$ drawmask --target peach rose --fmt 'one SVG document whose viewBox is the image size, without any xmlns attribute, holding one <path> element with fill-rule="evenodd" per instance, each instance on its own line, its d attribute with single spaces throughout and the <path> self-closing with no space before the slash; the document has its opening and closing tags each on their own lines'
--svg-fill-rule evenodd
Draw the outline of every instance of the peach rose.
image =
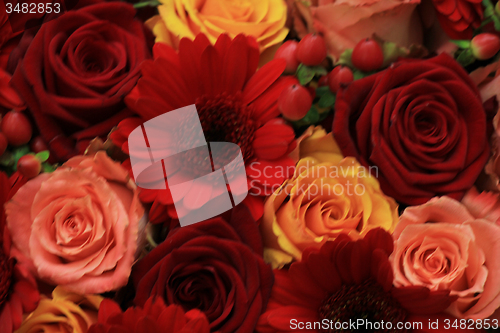
<svg viewBox="0 0 500 333">
<path fill-rule="evenodd" d="M 228 33 L 232 39 L 239 34 L 243 34 L 255 37 L 262 51 L 274 45 L 281 43 L 288 34 L 288 30 L 285 26 L 287 7 L 284 0 L 202 0 L 198 1 L 186 0 L 159 0 L 162 4 L 158 7 L 159 15 L 153 17 L 146 23 L 152 30 L 156 37 L 156 42 L 162 42 L 177 48 L 180 39 L 186 37 L 192 39 L 199 33 L 204 33 L 214 45 L 219 34 Z"/>
<path fill-rule="evenodd" d="M 63 288 L 57 286 L 52 293 L 52 299 L 43 296 L 37 308 L 37 309 L 24 319 L 23 323 L 16 333 L 37 333 L 41 332 L 48 333 L 86 333 L 91 325 L 97 322 L 99 306 L 103 299 L 101 296 L 93 295 L 89 295 L 83 296 L 69 292 Z"/>
<path fill-rule="evenodd" d="M 127 283 L 145 221 L 143 208 L 139 201 L 136 187 L 126 171 L 120 164 L 113 161 L 103 152 L 98 152 L 93 156 L 79 156 L 72 158 L 52 173 L 44 173 L 26 183 L 6 205 L 7 224 L 12 236 L 13 246 L 12 254 L 20 261 L 25 262 L 38 277 L 50 284 L 65 286 L 68 290 L 80 293 L 100 293 L 117 289 Z"/>
<path fill-rule="evenodd" d="M 488 219 L 476 219 L 462 203 L 448 197 L 432 198 L 424 205 L 407 208 L 401 216 L 394 232 L 395 248 L 390 258 L 394 272 L 394 283 L 397 287 L 406 286 L 425 286 L 432 291 L 450 290 L 450 295 L 459 297 L 446 311 L 459 318 L 474 319 L 484 319 L 491 315 L 500 305 L 500 227 Z"/>
<path fill-rule="evenodd" d="M 300 160 L 297 165 L 293 178 L 284 182 L 267 200 L 265 204 L 261 228 L 265 249 L 264 255 L 267 262 L 271 262 L 274 267 L 281 267 L 294 259 L 300 260 L 304 250 L 309 247 L 320 248 L 326 241 L 335 239 L 338 235 L 344 233 L 356 240 L 370 230 L 379 227 L 392 231 L 398 219 L 397 206 L 396 202 L 383 194 L 375 177 L 370 174 L 368 169 L 363 167 L 352 157 L 343 158 L 331 134 L 326 134 L 322 128 L 316 128 L 311 135 L 300 142 Z"/>
<path fill-rule="evenodd" d="M 422 44 L 423 36 L 421 22 L 416 8 L 421 0 L 309 0 L 310 6 L 304 5 L 304 0 L 287 0 L 292 9 L 294 29 L 301 38 L 309 32 L 317 32 L 323 34 L 327 45 L 329 55 L 336 59 L 347 49 L 352 49 L 360 40 L 370 37 L 374 34 L 387 41 L 393 42 L 406 48 L 412 44 Z"/>
</svg>

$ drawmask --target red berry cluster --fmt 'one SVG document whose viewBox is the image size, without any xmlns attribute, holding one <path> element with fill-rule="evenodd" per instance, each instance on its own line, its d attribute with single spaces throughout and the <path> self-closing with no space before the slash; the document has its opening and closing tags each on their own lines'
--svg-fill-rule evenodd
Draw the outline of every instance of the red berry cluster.
<svg viewBox="0 0 500 333">
<path fill-rule="evenodd" d="M 30 122 L 23 112 L 16 111 L 10 111 L 3 116 L 0 123 L 0 155 L 4 154 L 8 146 L 17 147 L 29 143 L 32 137 L 32 127 Z M 41 162 L 35 155 L 30 154 L 20 157 L 17 163 L 17 170 L 24 176 L 28 178 L 36 177 L 41 171 L 42 167 Z M 36 152 L 47 150 L 47 145 L 38 137 L 32 140 L 31 149 Z"/>
<path fill-rule="evenodd" d="M 286 62 L 285 74 L 294 74 L 301 63 L 307 66 L 318 66 L 326 59 L 327 53 L 326 45 L 324 40 L 320 35 L 312 34 L 308 34 L 299 42 L 290 40 L 285 43 L 276 51 L 275 58 L 283 58 Z M 307 88 L 303 86 L 296 80 L 290 80 L 289 85 L 283 90 L 278 100 L 278 107 L 283 116 L 287 119 L 294 121 L 304 118 L 312 106 L 313 97 Z"/>
</svg>

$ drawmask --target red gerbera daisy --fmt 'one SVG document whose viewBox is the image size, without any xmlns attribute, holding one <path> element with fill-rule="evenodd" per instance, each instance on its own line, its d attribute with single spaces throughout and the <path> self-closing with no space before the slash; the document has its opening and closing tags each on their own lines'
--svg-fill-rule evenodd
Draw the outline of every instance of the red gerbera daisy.
<svg viewBox="0 0 500 333">
<path fill-rule="evenodd" d="M 431 293 L 427 288 L 409 288 L 397 289 L 393 287 L 393 274 L 388 258 L 393 249 L 393 241 L 390 234 L 380 228 L 372 230 L 362 239 L 353 242 L 347 235 L 341 235 L 334 241 L 325 243 L 319 250 L 311 248 L 305 251 L 301 261 L 293 263 L 288 270 L 275 270 L 275 282 L 266 312 L 261 315 L 256 332 L 291 332 L 299 330 L 303 332 L 351 332 L 352 326 L 344 327 L 338 326 L 361 319 L 374 323 L 385 323 L 385 329 L 369 328 L 369 326 L 357 326 L 358 330 L 381 332 L 411 332 L 403 328 L 406 321 L 419 321 L 417 316 L 410 317 L 409 314 L 429 315 L 443 312 L 455 298 L 449 297 L 449 292 L 441 292 Z M 427 327 L 428 319 L 422 319 Z M 398 330 L 398 323 L 403 324 Z"/>
<path fill-rule="evenodd" d="M 21 325 L 24 313 L 28 313 L 34 310 L 38 306 L 39 296 L 36 281 L 26 268 L 17 263 L 14 259 L 10 257 L 10 237 L 5 222 L 5 212 L 3 208 L 4 203 L 13 195 L 9 181 L 6 175 L 0 171 L 0 271 L 0 333 L 11 333 Z"/>
<path fill-rule="evenodd" d="M 88 333 L 114 333 L 118 332 L 127 333 L 136 333 L 140 332 L 155 333 L 169 332 L 176 333 L 210 333 L 209 323 L 205 315 L 200 311 L 196 309 L 185 312 L 179 305 L 172 305 L 166 306 L 162 298 L 158 298 L 150 297 L 145 303 L 143 308 L 137 307 L 130 307 L 123 313 L 118 304 L 109 299 L 104 299 L 100 306 L 98 316 L 98 323 L 93 325 L 89 328 Z"/>
<path fill-rule="evenodd" d="M 143 122 L 170 111 L 195 103 L 207 143 L 221 141 L 235 143 L 240 147 L 245 164 L 250 189 L 255 193 L 264 195 L 269 193 L 293 172 L 295 161 L 287 156 L 296 147 L 294 130 L 281 119 L 277 119 L 280 113 L 277 107 L 277 99 L 291 78 L 280 77 L 286 66 L 284 59 L 274 59 L 258 70 L 259 56 L 259 48 L 254 38 L 238 35 L 232 40 L 226 35 L 221 35 L 213 47 L 205 35 L 201 34 L 193 41 L 182 38 L 178 51 L 164 44 L 158 43 L 154 45 L 154 60 L 144 61 L 142 68 L 142 77 L 135 88 L 126 98 L 127 105 L 142 118 L 124 120 L 111 135 L 112 140 L 128 153 L 127 139 L 130 132 Z M 171 216 L 175 217 L 185 213 L 182 209 L 173 209 L 173 200 L 168 190 L 143 190 L 141 196 L 144 202 L 153 203 L 154 211 L 162 212 L 158 205 L 166 205 Z M 197 188 L 186 192 L 184 198 L 185 210 L 189 211 L 191 205 L 202 206 L 210 197 Z M 150 216 L 151 220 L 155 221 L 157 216 Z M 175 124 L 182 129 L 183 124 Z"/>
</svg>

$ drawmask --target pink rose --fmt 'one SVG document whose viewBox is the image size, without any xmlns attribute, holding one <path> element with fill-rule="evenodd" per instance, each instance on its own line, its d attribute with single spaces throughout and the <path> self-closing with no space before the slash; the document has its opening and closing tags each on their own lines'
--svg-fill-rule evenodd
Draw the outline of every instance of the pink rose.
<svg viewBox="0 0 500 333">
<path fill-rule="evenodd" d="M 351 49 L 363 38 L 371 37 L 374 33 L 386 41 L 394 42 L 401 46 L 408 46 L 422 43 L 422 31 L 421 22 L 416 8 L 421 0 L 310 0 L 311 6 L 307 7 L 302 4 L 301 0 L 286 0 L 291 5 L 295 5 L 292 10 L 294 29 L 301 38 L 306 34 L 313 31 L 322 33 L 325 38 L 330 56 L 337 58 L 347 49 Z"/>
<path fill-rule="evenodd" d="M 53 285 L 62 285 L 67 289 L 81 294 L 100 293 L 117 289 L 127 283 L 136 254 L 143 223 L 144 210 L 138 199 L 138 193 L 135 185 L 124 168 L 112 160 L 103 152 L 98 152 L 93 156 L 76 156 L 52 173 L 44 173 L 26 183 L 6 205 L 7 224 L 12 236 L 13 246 L 12 253 L 19 261 L 27 263 L 39 278 Z"/>
<path fill-rule="evenodd" d="M 450 295 L 459 297 L 446 311 L 459 318 L 474 319 L 484 319 L 491 315 L 500 305 L 500 227 L 488 219 L 476 219 L 463 204 L 448 197 L 432 198 L 424 205 L 407 208 L 401 216 L 393 235 L 395 242 L 395 249 L 390 258 L 394 271 L 394 282 L 397 287 L 406 286 L 425 286 L 432 291 L 443 290 L 450 290 Z"/>
</svg>

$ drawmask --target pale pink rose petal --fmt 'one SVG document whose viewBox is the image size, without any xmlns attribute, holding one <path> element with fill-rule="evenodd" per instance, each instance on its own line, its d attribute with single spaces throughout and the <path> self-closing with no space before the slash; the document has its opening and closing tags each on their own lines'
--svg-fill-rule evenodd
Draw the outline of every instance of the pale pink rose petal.
<svg viewBox="0 0 500 333">
<path fill-rule="evenodd" d="M 498 193 L 484 191 L 479 194 L 475 187 L 472 187 L 465 195 L 462 200 L 462 202 L 473 216 L 477 218 L 483 218 L 495 223 L 499 224 L 500 218 L 500 198 Z"/>
</svg>

